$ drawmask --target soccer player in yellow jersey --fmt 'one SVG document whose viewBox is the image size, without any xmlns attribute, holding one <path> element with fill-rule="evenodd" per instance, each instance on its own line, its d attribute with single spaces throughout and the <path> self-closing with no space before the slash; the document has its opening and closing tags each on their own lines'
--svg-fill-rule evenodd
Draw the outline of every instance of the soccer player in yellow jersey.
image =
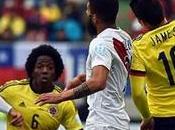
<svg viewBox="0 0 175 130">
<path fill-rule="evenodd" d="M 130 4 L 133 11 L 141 24 L 150 31 L 141 36 L 134 41 L 132 47 L 132 57 L 130 78 L 131 82 L 132 90 L 132 96 L 135 103 L 143 118 L 141 126 L 141 130 L 175 130 L 175 21 L 168 23 L 164 16 L 164 12 L 160 3 L 160 0 L 132 0 Z M 144 91 L 146 87 L 146 92 Z"/>
<path fill-rule="evenodd" d="M 77 111 L 72 101 L 68 101 L 58 104 L 47 104 L 42 106 L 38 106 L 35 102 L 40 94 L 49 92 L 58 93 L 62 90 L 57 86 L 54 83 L 62 73 L 64 68 L 62 60 L 57 50 L 52 47 L 48 45 L 42 45 L 32 50 L 31 54 L 28 57 L 25 65 L 27 74 L 29 79 L 18 81 L 12 81 L 7 83 L 0 88 L 0 94 L 6 101 L 8 103 L 16 110 L 20 112 L 24 118 L 24 122 L 22 127 L 15 127 L 10 124 L 10 117 L 7 118 L 7 130 L 56 130 L 61 124 L 68 130 L 82 130 L 82 125 L 79 118 Z"/>
</svg>

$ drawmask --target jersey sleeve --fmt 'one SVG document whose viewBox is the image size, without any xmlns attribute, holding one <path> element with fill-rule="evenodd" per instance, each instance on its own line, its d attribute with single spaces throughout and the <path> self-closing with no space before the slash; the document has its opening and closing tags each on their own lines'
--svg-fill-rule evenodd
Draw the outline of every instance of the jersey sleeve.
<svg viewBox="0 0 175 130">
<path fill-rule="evenodd" d="M 67 101 L 66 103 L 65 101 L 63 113 L 63 117 L 64 117 L 61 123 L 66 129 L 67 130 L 81 130 L 83 127 L 79 117 L 77 109 L 72 101 Z"/>
<path fill-rule="evenodd" d="M 132 47 L 132 51 L 131 66 L 131 72 L 134 71 L 138 71 L 145 72 L 146 71 L 145 67 L 144 62 L 140 56 L 141 55 L 138 50 L 135 44 L 136 43 L 133 43 Z"/>
<path fill-rule="evenodd" d="M 0 97 L 0 111 L 7 114 L 10 110 L 12 107 L 12 106 L 8 104 L 8 103 L 4 101 L 4 99 Z"/>
<path fill-rule="evenodd" d="M 1 86 L 0 87 L 0 95 L 3 99 L 4 98 L 5 101 L 8 97 L 9 98 L 14 99 L 10 96 L 12 95 L 8 88 L 11 86 L 14 86 L 10 84 L 5 83 L 7 84 L 5 84 Z"/>
<path fill-rule="evenodd" d="M 90 50 L 91 60 L 92 58 L 91 62 L 93 63 L 91 63 L 92 67 L 91 65 L 92 68 L 99 65 L 105 66 L 108 70 L 110 70 L 112 61 L 112 56 L 110 51 L 108 47 L 103 43 L 97 43 L 93 45 L 90 49 L 92 50 Z M 99 42 L 100 40 L 99 41 L 95 41 L 95 42 Z"/>
</svg>

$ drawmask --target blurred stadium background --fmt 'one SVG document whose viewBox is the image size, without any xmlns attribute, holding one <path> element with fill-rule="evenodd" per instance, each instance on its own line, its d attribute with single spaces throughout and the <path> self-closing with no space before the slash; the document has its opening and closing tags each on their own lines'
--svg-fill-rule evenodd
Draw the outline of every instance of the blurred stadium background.
<svg viewBox="0 0 175 130">
<path fill-rule="evenodd" d="M 88 44 L 91 39 L 86 30 L 86 26 L 87 20 L 85 12 L 86 6 L 86 0 L 0 0 L 0 86 L 4 83 L 9 80 L 16 79 L 21 79 L 26 77 L 24 70 L 24 66 L 27 56 L 30 52 L 32 48 L 40 44 L 47 43 L 52 45 L 59 50 L 61 54 L 64 61 L 65 67 L 64 73 L 59 80 L 64 83 L 71 79 L 79 73 L 85 72 L 85 63 L 87 55 Z M 131 12 L 129 8 L 129 0 L 119 0 L 120 4 L 120 8 L 117 23 L 120 27 L 127 31 L 134 39 L 142 29 Z M 131 130 L 138 130 L 138 124 L 140 120 L 140 117 L 134 106 L 130 96 L 130 89 L 127 85 L 126 94 L 126 107 L 131 118 Z M 87 105 L 85 99 L 76 100 L 79 111 L 81 119 L 84 123 L 87 115 Z M 0 117 L 0 130 L 4 130 L 5 116 L 1 114 Z"/>
</svg>

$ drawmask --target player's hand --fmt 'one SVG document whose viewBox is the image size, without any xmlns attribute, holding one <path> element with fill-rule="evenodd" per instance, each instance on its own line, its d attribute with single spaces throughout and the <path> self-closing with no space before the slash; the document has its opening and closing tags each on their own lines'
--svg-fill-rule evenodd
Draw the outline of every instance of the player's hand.
<svg viewBox="0 0 175 130">
<path fill-rule="evenodd" d="M 12 119 L 10 123 L 15 126 L 17 127 L 21 127 L 23 124 L 23 118 L 21 114 L 22 113 L 20 113 L 16 111 L 12 108 L 9 112 L 8 114 L 12 117 Z"/>
<path fill-rule="evenodd" d="M 41 94 L 38 99 L 37 99 L 35 103 L 41 106 L 42 105 L 47 104 L 45 103 L 56 104 L 61 102 L 61 95 L 63 94 L 59 93 L 60 94 L 56 93 L 58 94 L 52 93 L 44 93 L 46 94 Z"/>
<path fill-rule="evenodd" d="M 144 119 L 142 120 L 140 130 L 154 130 L 154 120 L 151 116 L 150 118 Z"/>
</svg>

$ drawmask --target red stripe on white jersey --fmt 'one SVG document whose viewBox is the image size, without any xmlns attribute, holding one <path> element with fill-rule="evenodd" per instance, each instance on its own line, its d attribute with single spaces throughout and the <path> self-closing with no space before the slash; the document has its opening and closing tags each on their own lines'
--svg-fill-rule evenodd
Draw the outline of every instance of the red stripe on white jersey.
<svg viewBox="0 0 175 130">
<path fill-rule="evenodd" d="M 129 71 L 130 63 L 129 65 L 129 60 L 128 56 L 127 51 L 123 43 L 120 41 L 114 38 L 113 39 L 113 44 L 115 49 L 123 63 L 127 70 Z"/>
</svg>

